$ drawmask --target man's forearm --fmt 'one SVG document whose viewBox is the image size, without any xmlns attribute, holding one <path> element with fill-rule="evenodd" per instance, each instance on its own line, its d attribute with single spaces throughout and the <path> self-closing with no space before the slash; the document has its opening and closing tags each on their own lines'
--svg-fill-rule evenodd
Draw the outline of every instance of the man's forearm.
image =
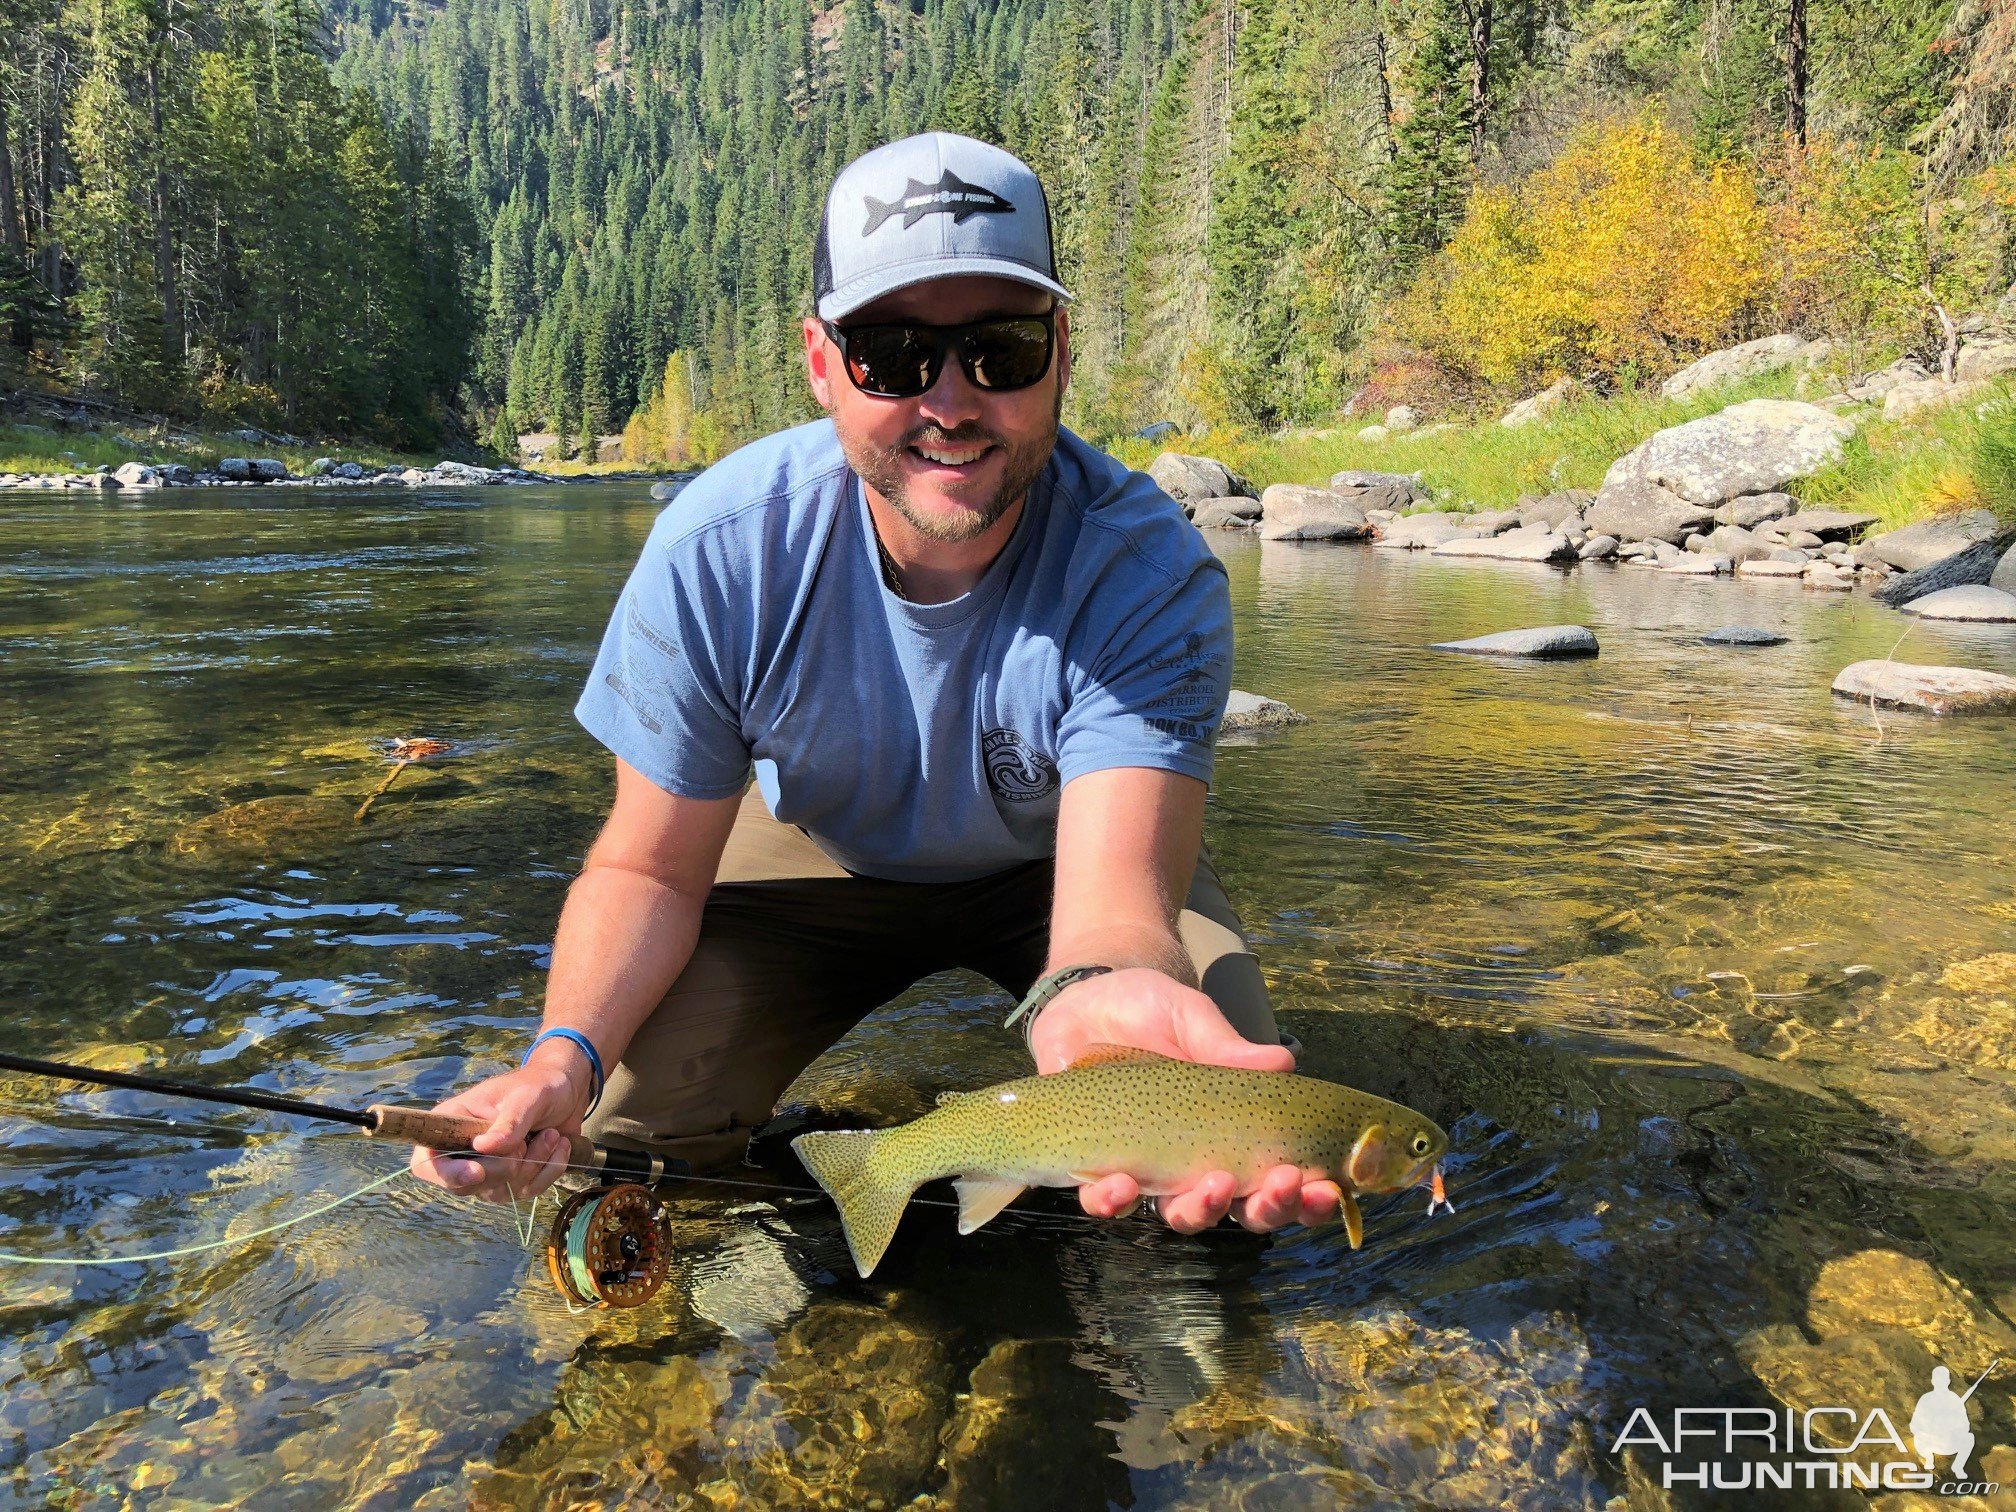
<svg viewBox="0 0 2016 1512">
<path fill-rule="evenodd" d="M 571 885 L 555 934 L 542 1028 L 566 1027 L 579 1031 L 594 1043 L 606 1067 L 615 1067 L 637 1031 L 688 963 L 697 940 L 705 896 L 678 890 L 643 872 L 590 864 Z"/>
</svg>

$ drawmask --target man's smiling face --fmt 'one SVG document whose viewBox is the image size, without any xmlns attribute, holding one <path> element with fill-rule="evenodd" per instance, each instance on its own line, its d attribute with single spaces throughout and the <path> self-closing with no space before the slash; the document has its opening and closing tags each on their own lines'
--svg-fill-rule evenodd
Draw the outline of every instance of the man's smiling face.
<svg viewBox="0 0 2016 1512">
<path fill-rule="evenodd" d="M 832 416 L 844 456 L 855 472 L 924 538 L 957 543 L 979 537 L 1021 499 L 1054 450 L 1070 363 L 1067 316 L 1060 308 L 1056 318 L 1056 350 L 1045 378 L 1027 389 L 999 392 L 974 387 L 954 354 L 947 354 L 932 390 L 912 398 L 886 398 L 861 392 L 848 375 L 840 352 L 815 318 L 804 321 L 808 368 L 815 395 Z M 1051 307 L 1052 297 L 1039 288 L 995 276 L 967 275 L 918 283 L 886 295 L 834 323 L 841 327 L 890 322 L 949 325 L 1008 315 L 1040 314 Z"/>
</svg>

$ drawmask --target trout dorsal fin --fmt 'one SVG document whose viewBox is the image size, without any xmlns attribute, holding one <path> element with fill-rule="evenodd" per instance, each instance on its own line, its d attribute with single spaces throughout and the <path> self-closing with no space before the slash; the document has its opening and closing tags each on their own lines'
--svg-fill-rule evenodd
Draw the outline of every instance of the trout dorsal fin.
<svg viewBox="0 0 2016 1512">
<path fill-rule="evenodd" d="M 1134 1061 L 1163 1061 L 1171 1058 L 1138 1048 L 1107 1043 L 1096 1043 L 1086 1047 L 1077 1057 L 1066 1065 L 1067 1070 L 1102 1064 L 1110 1064 Z"/>
</svg>

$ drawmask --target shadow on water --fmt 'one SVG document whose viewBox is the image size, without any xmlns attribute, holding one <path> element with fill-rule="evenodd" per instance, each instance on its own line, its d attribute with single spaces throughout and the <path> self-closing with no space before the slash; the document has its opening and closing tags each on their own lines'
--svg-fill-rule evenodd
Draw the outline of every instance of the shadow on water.
<svg viewBox="0 0 2016 1512">
<path fill-rule="evenodd" d="M 0 1501 L 10 1505 L 530 1507 L 1688 1507 L 1729 1499 L 1661 1483 L 1664 1455 L 1608 1451 L 1635 1408 L 1881 1406 L 1901 1429 L 1936 1360 L 1964 1378 L 2015 1354 L 2016 938 L 2007 725 L 1869 719 L 1826 695 L 1839 664 L 1895 647 L 1902 622 L 1865 602 L 1619 571 L 1564 574 L 1229 540 L 1242 685 L 1290 701 L 1311 723 L 1220 754 L 1209 838 L 1308 1070 L 1413 1104 L 1451 1129 L 1454 1214 L 1428 1218 L 1418 1191 L 1369 1203 L 1362 1251 L 1336 1230 L 1176 1237 L 1147 1220 L 1098 1224 L 1040 1193 L 966 1239 L 927 1189 L 874 1278 L 856 1278 L 824 1197 L 776 1186 L 673 1189 L 676 1285 L 637 1313 L 570 1316 L 501 1213 L 396 1182 L 313 1226 L 245 1236 L 389 1170 L 389 1151 L 274 1115 L 165 1111 L 142 1096 L 0 1082 L 0 1249 L 120 1254 L 231 1236 L 233 1248 L 142 1267 L 0 1273 Z M 21 716 L 0 765 L 6 1047 L 349 1102 L 430 1099 L 512 1062 L 537 1011 L 552 918 L 607 797 L 605 761 L 566 716 L 609 604 L 655 510 L 621 489 L 569 489 L 456 507 L 402 494 L 327 506 L 25 507 L 0 514 L 0 680 Z M 1023 1073 L 998 995 L 958 975 L 931 979 L 848 1035 L 792 1091 L 792 1119 L 887 1124 L 925 1112 L 935 1092 Z M 1426 651 L 1433 640 L 1571 619 L 1599 630 L 1603 657 L 1577 666 L 1503 666 Z M 2016 1483 L 2010 1372 L 1972 1399 L 1982 1473 Z M 412 771 L 357 825 L 394 735 L 465 741 L 468 755 Z M 2016 642 L 1921 626 L 1909 654 L 2016 671 Z M 1782 627 L 1793 640 L 1766 653 L 1705 652 L 1697 634 L 1732 620 Z M 1868 1506 L 1864 1494 L 1748 1493 L 1756 1506 Z"/>
</svg>

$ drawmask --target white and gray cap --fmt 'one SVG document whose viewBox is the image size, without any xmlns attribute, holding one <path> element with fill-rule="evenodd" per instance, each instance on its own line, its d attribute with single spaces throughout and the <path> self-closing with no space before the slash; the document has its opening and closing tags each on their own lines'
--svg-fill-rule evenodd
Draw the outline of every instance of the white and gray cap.
<svg viewBox="0 0 2016 1512">
<path fill-rule="evenodd" d="M 935 131 L 910 137 L 867 151 L 840 171 L 829 192 L 815 245 L 813 289 L 818 317 L 834 321 L 897 289 L 928 280 L 959 275 L 994 275 L 1043 288 L 1064 301 L 1072 297 L 1056 278 L 1047 198 L 1033 169 L 1003 149 L 963 135 Z"/>
</svg>

